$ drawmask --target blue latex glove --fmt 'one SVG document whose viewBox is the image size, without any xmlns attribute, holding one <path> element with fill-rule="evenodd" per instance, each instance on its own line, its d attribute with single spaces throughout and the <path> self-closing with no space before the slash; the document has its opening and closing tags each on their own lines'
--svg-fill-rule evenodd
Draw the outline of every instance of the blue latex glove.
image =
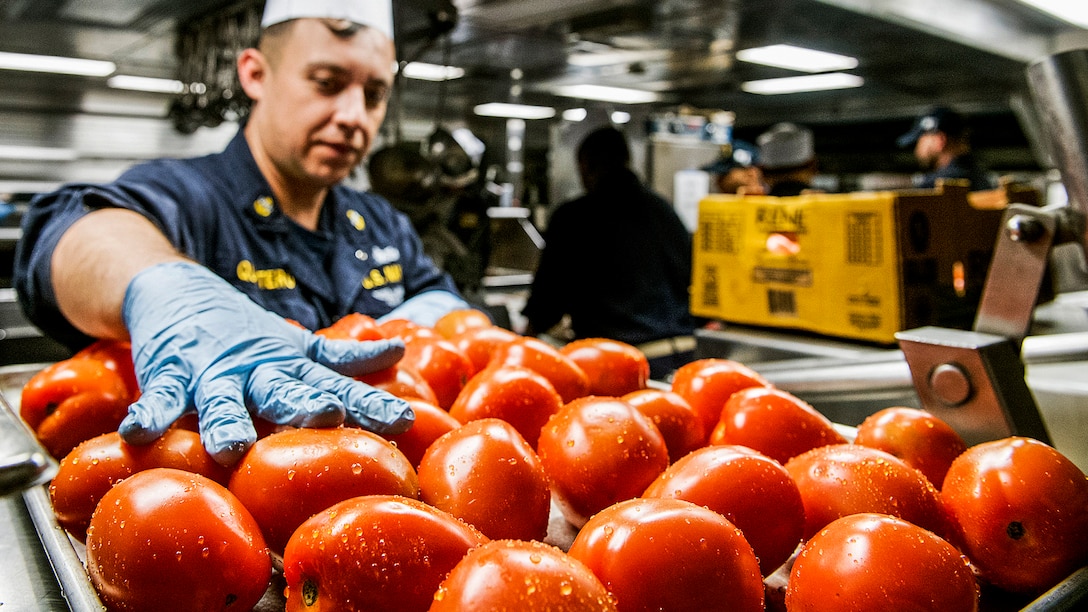
<svg viewBox="0 0 1088 612">
<path fill-rule="evenodd" d="M 134 361 L 142 392 L 118 430 L 129 443 L 146 444 L 158 438 L 178 418 L 195 407 L 204 448 L 220 463 L 228 466 L 236 463 L 257 437 L 249 412 L 274 423 L 305 427 L 327 427 L 346 422 L 380 433 L 401 433 L 410 427 L 415 417 L 407 402 L 350 378 L 392 366 L 403 356 L 404 346 L 398 339 L 363 342 L 325 339 L 300 328 L 261 307 L 205 267 L 187 261 L 156 265 L 141 272 L 128 285 L 121 312 L 131 337 Z"/>
<path fill-rule="evenodd" d="M 454 310 L 471 308 L 471 306 L 460 297 L 447 291 L 439 290 L 432 290 L 417 295 L 405 301 L 389 313 L 380 317 L 379 322 L 395 319 L 405 319 L 426 327 L 431 327 L 444 315 Z"/>
</svg>

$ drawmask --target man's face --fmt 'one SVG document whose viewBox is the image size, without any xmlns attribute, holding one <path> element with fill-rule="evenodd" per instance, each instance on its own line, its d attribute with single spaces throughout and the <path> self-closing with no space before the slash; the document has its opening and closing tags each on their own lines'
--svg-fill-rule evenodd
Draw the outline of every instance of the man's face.
<svg viewBox="0 0 1088 612">
<path fill-rule="evenodd" d="M 257 144 L 284 180 L 320 187 L 329 187 L 346 178 L 372 146 L 385 115 L 394 77 L 395 50 L 391 40 L 376 29 L 364 28 L 346 38 L 339 37 L 321 20 L 302 19 L 290 25 L 290 29 L 264 57 L 266 69 L 258 81 L 256 102 L 250 121 L 257 134 Z"/>
<path fill-rule="evenodd" d="M 945 142 L 945 135 L 939 132 L 927 132 L 920 136 L 915 145 L 914 154 L 920 165 L 925 169 L 931 169 L 935 168 L 940 154 L 943 150 Z"/>
</svg>

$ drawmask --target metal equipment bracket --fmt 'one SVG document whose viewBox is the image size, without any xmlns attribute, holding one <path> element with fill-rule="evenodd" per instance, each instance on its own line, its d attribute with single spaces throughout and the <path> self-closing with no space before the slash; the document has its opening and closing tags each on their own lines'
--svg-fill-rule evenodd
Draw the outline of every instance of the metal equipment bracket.
<svg viewBox="0 0 1088 612">
<path fill-rule="evenodd" d="M 1043 209 L 1013 203 L 1007 208 L 972 332 L 931 327 L 900 332 L 895 335 L 905 356 L 922 407 L 947 420 L 970 444 L 1017 434 L 1052 443 L 1027 382 L 1020 348 L 1028 333 L 1052 248 L 1062 242 L 1076 242 L 1088 252 L 1085 218 L 1088 214 L 1088 67 L 1088 49 L 1058 53 L 1028 67 L 1028 81 L 1042 119 L 1051 152 L 1069 196 L 1069 203 Z"/>
</svg>

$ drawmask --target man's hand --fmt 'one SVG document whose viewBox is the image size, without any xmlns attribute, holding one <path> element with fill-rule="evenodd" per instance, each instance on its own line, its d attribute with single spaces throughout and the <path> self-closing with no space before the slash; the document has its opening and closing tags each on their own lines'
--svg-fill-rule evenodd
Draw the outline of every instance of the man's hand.
<svg viewBox="0 0 1088 612">
<path fill-rule="evenodd" d="M 127 287 L 121 313 L 131 336 L 134 361 L 142 392 L 118 430 L 128 443 L 151 443 L 187 411 L 196 409 L 204 448 L 221 464 L 234 465 L 257 437 L 249 412 L 274 423 L 301 426 L 327 427 L 346 422 L 380 433 L 399 433 L 409 429 L 415 417 L 405 401 L 350 378 L 390 367 L 403 356 L 404 346 L 398 339 L 367 342 L 328 340 L 297 327 L 256 304 L 206 268 L 189 261 L 158 264 L 139 272 Z"/>
</svg>

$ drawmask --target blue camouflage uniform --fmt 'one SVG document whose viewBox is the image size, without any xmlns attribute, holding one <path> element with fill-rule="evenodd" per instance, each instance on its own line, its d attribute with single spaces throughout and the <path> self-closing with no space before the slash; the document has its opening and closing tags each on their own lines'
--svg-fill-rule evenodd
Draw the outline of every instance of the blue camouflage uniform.
<svg viewBox="0 0 1088 612">
<path fill-rule="evenodd" d="M 136 211 L 153 221 L 181 253 L 206 266 L 265 308 L 314 330 L 325 326 L 348 313 L 358 312 L 379 318 L 412 296 L 434 289 L 457 294 L 453 281 L 426 256 L 408 218 L 378 196 L 339 185 L 329 190 L 316 233 L 302 228 L 282 213 L 240 130 L 223 152 L 193 159 L 156 160 L 133 167 L 113 183 L 105 185 L 75 184 L 34 200 L 23 222 L 24 235 L 17 248 L 14 283 L 27 317 L 52 337 L 74 348 L 90 342 L 60 315 L 50 277 L 50 257 L 62 233 L 87 212 L 101 207 L 120 207 Z"/>
</svg>

